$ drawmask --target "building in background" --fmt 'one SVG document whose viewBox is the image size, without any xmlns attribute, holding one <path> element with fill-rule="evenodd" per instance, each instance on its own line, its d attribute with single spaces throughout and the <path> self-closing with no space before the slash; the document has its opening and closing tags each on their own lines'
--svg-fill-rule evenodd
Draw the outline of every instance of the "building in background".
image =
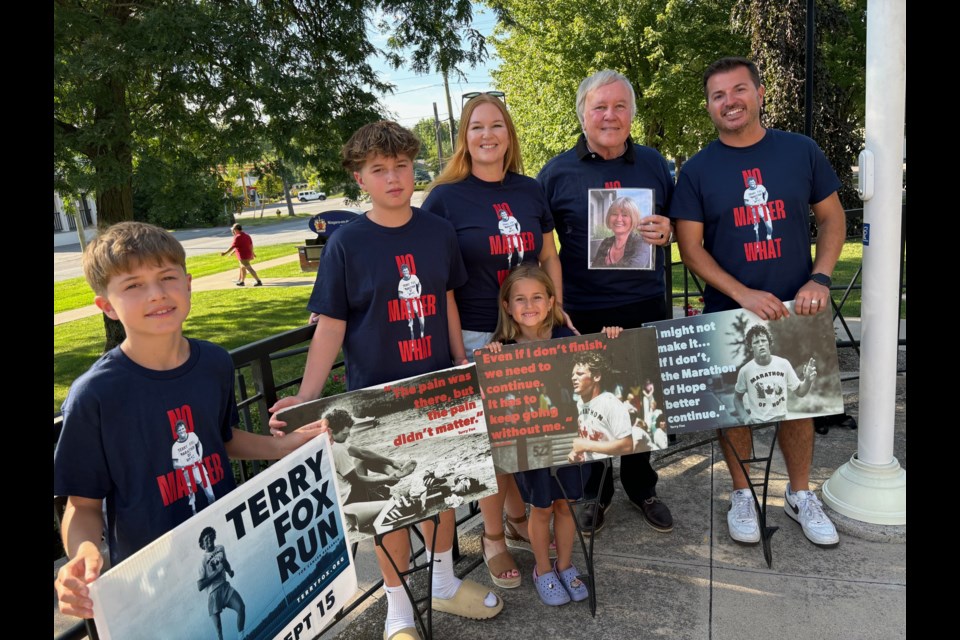
<svg viewBox="0 0 960 640">
<path fill-rule="evenodd" d="M 87 240 L 91 239 L 96 232 L 97 216 L 95 199 L 92 194 L 86 194 L 81 198 L 69 198 L 65 199 L 55 191 L 54 196 L 54 247 L 76 244 L 80 242 L 77 229 L 78 223 L 83 227 Z M 76 217 L 68 214 L 68 210 L 75 212 Z"/>
</svg>

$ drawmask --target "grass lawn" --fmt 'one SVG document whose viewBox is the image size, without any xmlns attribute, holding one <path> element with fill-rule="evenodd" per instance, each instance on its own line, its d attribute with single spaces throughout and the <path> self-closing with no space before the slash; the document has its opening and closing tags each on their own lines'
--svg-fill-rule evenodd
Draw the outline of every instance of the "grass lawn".
<svg viewBox="0 0 960 640">
<path fill-rule="evenodd" d="M 244 290 L 240 296 L 235 289 L 193 293 L 191 313 L 184 326 L 185 335 L 211 341 L 229 350 L 306 324 L 309 314 L 305 307 L 310 291 L 310 287 L 280 287 Z M 58 411 L 73 380 L 85 371 L 101 355 L 103 343 L 102 315 L 97 315 L 54 327 L 54 412 Z M 299 376 L 302 372 L 303 363 L 302 359 L 285 366 L 291 370 L 278 371 L 277 380 L 283 380 Z"/>
<path fill-rule="evenodd" d="M 862 262 L 862 243 L 860 239 L 846 241 L 833 274 L 834 287 L 838 286 L 847 287 L 856 275 L 855 286 L 860 286 L 862 282 L 862 273 L 857 277 L 857 272 Z M 861 316 L 861 290 L 853 289 L 841 309 L 843 316 L 849 318 Z M 673 264 L 673 294 L 682 294 L 684 290 L 684 271 L 681 264 Z M 691 305 L 696 308 L 702 309 L 703 305 L 699 299 L 700 295 L 692 279 L 688 277 L 687 283 Z M 834 289 L 831 294 L 835 302 L 839 304 L 843 296 L 843 290 Z M 904 300 L 901 308 L 900 319 L 906 319 L 906 301 Z M 684 302 L 682 297 L 674 299 L 674 306 L 683 306 Z M 674 260 L 679 260 L 679 251 L 674 247 L 673 256 Z"/>
<path fill-rule="evenodd" d="M 291 262 L 263 269 L 258 271 L 262 278 L 279 278 L 302 277 L 316 277 L 316 271 L 310 271 L 306 272 L 301 270 L 299 259 Z"/>
<path fill-rule="evenodd" d="M 83 277 L 76 277 L 54 283 L 54 313 L 58 313 L 87 306 L 93 303 L 94 294 Z M 218 252 L 190 257 L 186 261 L 187 271 L 195 278 L 238 269 L 235 256 L 220 256 Z M 285 243 L 287 244 L 269 245 L 255 248 L 257 257 L 254 263 L 254 269 L 259 262 L 288 255 L 296 254 L 298 243 Z"/>
</svg>

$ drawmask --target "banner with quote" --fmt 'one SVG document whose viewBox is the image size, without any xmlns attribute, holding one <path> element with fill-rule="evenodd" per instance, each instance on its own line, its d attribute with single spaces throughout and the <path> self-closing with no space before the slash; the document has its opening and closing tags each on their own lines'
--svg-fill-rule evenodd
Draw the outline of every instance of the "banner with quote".
<svg viewBox="0 0 960 640">
<path fill-rule="evenodd" d="M 793 302 L 787 302 L 790 316 L 774 321 L 764 321 L 748 310 L 738 309 L 646 324 L 657 331 L 658 353 L 669 433 L 679 433 L 844 413 L 835 335 L 830 314 L 825 312 L 803 316 L 793 313 Z"/>
<path fill-rule="evenodd" d="M 667 447 L 666 432 L 657 437 L 655 431 L 665 425 L 662 407 L 663 398 L 657 354 L 656 331 L 647 327 L 623 331 L 615 340 L 598 334 L 503 346 L 500 354 L 478 349 L 475 358 L 497 473 L 509 473 Z M 598 453 L 596 444 L 618 442 L 615 454 Z"/>
<path fill-rule="evenodd" d="M 475 365 L 464 365 L 312 401 L 278 411 L 277 418 L 287 423 L 288 431 L 325 418 L 334 438 L 333 451 L 349 541 L 354 542 L 403 527 L 441 512 L 493 494 L 498 490 Z"/>
</svg>

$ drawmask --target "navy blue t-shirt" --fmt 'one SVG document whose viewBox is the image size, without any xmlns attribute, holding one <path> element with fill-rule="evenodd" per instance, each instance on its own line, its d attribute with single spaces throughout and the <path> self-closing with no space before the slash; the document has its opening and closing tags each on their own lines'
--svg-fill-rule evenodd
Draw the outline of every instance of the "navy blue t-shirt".
<svg viewBox="0 0 960 640">
<path fill-rule="evenodd" d="M 462 285 L 467 278 L 453 227 L 443 218 L 412 207 L 412 217 L 405 225 L 391 228 L 375 224 L 365 214 L 341 226 L 325 245 L 308 307 L 313 312 L 347 322 L 343 347 L 346 364 L 348 390 L 353 390 L 451 367 L 446 292 Z"/>
<path fill-rule="evenodd" d="M 467 269 L 468 281 L 455 290 L 462 328 L 473 331 L 494 332 L 498 316 L 498 298 L 500 286 L 510 269 L 521 262 L 536 263 L 544 241 L 544 234 L 553 231 L 554 225 L 542 189 L 532 178 L 508 172 L 502 182 L 485 182 L 471 175 L 459 182 L 439 185 L 431 190 L 422 207 L 449 220 L 455 228 L 462 256 Z"/>
<path fill-rule="evenodd" d="M 666 161 L 655 149 L 635 144 L 628 137 L 626 154 L 608 161 L 589 150 L 582 134 L 575 148 L 556 156 L 543 167 L 537 179 L 543 187 L 555 222 L 561 245 L 559 254 L 563 272 L 564 309 L 589 310 L 617 307 L 664 295 L 664 250 L 656 246 L 656 268 L 652 270 L 589 270 L 588 189 L 647 188 L 654 190 L 654 212 L 661 215 L 668 215 L 674 186 Z"/>
<path fill-rule="evenodd" d="M 730 147 L 716 139 L 682 166 L 670 213 L 673 218 L 704 223 L 704 247 L 723 269 L 745 286 L 771 293 L 784 301 L 792 300 L 798 291 L 809 279 L 812 267 L 809 221 L 810 205 L 823 201 L 840 187 L 839 179 L 816 143 L 806 136 L 768 128 L 761 141 L 749 147 Z M 710 312 L 740 308 L 734 300 L 709 286 L 705 290 L 705 311 Z"/>
<path fill-rule="evenodd" d="M 105 354 L 74 382 L 62 407 L 63 429 L 54 454 L 54 495 L 106 499 L 111 563 L 116 564 L 208 506 L 211 497 L 218 500 L 236 486 L 224 443 L 232 438 L 232 429 L 238 422 L 234 391 L 234 370 L 231 356 L 220 347 L 208 342 L 190 339 L 190 357 L 182 366 L 166 371 L 151 370 L 132 362 L 118 346 Z"/>
</svg>

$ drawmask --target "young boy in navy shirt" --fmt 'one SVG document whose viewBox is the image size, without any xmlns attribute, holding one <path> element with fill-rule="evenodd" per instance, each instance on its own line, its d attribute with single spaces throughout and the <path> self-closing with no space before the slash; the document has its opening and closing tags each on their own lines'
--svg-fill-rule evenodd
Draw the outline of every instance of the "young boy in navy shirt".
<svg viewBox="0 0 960 640">
<path fill-rule="evenodd" d="M 413 161 L 421 143 L 412 133 L 394 122 L 382 121 L 359 128 L 342 149 L 342 163 L 372 200 L 371 210 L 337 229 L 325 246 L 308 307 L 318 322 L 309 350 L 303 379 L 297 395 L 279 400 L 270 411 L 317 399 L 342 345 L 344 353 L 348 389 L 358 389 L 466 363 L 457 308 L 452 291 L 466 282 L 466 274 L 453 228 L 448 221 L 409 205 L 414 189 Z M 433 537 L 432 522 L 422 524 L 429 554 L 434 560 L 432 609 L 475 619 L 493 618 L 502 608 L 502 600 L 475 582 L 457 579 L 453 572 L 452 544 L 455 531 L 454 512 L 442 512 L 434 550 L 429 548 Z M 413 609 L 385 552 L 396 562 L 401 572 L 407 568 L 410 554 L 408 532 L 397 531 L 383 537 L 383 546 L 376 549 L 389 605 L 383 638 L 391 640 L 417 639 Z M 277 428 L 285 424 L 273 418 L 270 427 Z"/>
<path fill-rule="evenodd" d="M 109 317 L 122 323 L 127 336 L 122 343 L 102 356 L 74 382 L 62 407 L 63 427 L 54 458 L 54 495 L 68 498 L 60 527 L 69 562 L 60 569 L 55 583 L 61 612 L 80 617 L 94 617 L 87 585 L 99 576 L 104 562 L 98 547 L 104 534 L 103 509 L 105 504 L 111 564 L 117 564 L 236 487 L 229 458 L 277 460 L 319 433 L 319 429 L 299 429 L 290 440 L 254 434 L 234 427 L 239 423 L 234 392 L 234 370 L 231 356 L 213 343 L 183 337 L 182 326 L 191 306 L 191 277 L 185 270 L 185 250 L 168 231 L 141 222 L 120 222 L 90 242 L 83 256 L 83 272 L 95 295 L 94 303 Z"/>
</svg>

